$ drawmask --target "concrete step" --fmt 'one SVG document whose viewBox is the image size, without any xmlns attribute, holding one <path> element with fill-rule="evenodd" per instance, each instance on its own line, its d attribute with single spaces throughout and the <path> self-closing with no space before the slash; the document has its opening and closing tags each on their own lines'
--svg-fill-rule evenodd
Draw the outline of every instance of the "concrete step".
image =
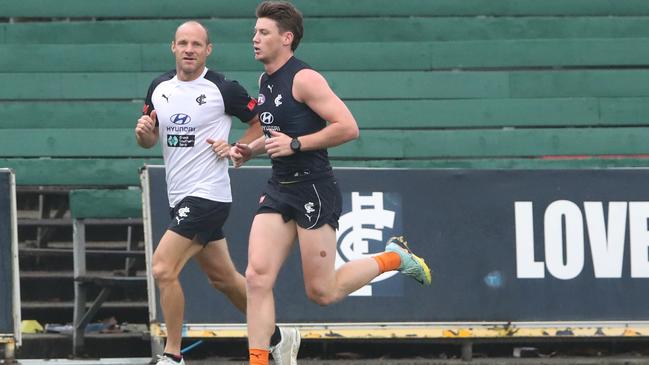
<svg viewBox="0 0 649 365">
<path fill-rule="evenodd" d="M 114 333 L 88 333 L 85 337 L 85 350 L 84 357 L 89 358 L 100 358 L 109 357 L 113 358 L 126 357 L 151 357 L 150 341 L 148 332 L 140 330 L 132 332 Z M 23 344 L 16 352 L 17 359 L 48 359 L 69 358 L 72 353 L 72 339 L 71 335 L 48 333 L 40 334 L 23 334 Z"/>
<path fill-rule="evenodd" d="M 42 249 L 29 247 L 25 244 L 23 248 L 19 248 L 19 263 L 21 272 L 30 271 L 42 271 L 44 267 L 52 271 L 73 270 L 73 258 L 71 245 L 70 247 L 53 245 L 49 248 Z M 126 252 L 123 242 L 119 248 L 114 245 L 90 245 L 89 252 L 86 256 L 86 267 L 91 270 L 97 270 L 110 271 L 121 270 L 125 267 L 127 258 L 132 257 L 135 259 L 134 268 L 139 271 L 144 271 L 146 266 L 143 248 L 138 248 L 138 250 L 133 252 Z"/>
<path fill-rule="evenodd" d="M 42 271 L 24 270 L 26 271 L 21 270 L 20 275 L 20 279 L 40 279 L 38 280 L 47 279 L 68 279 L 72 280 L 73 276 L 73 272 L 69 270 L 52 270 Z M 121 275 L 122 270 L 90 270 L 86 272 L 90 274 L 102 275 L 102 276 L 106 275 L 117 274 Z M 136 271 L 136 276 L 145 276 L 146 273 L 144 269 Z"/>
<path fill-rule="evenodd" d="M 47 323 L 71 323 L 73 320 L 73 301 L 61 301 L 57 302 L 53 301 L 36 301 L 30 302 L 23 301 L 21 304 L 21 316 L 23 320 L 36 320 L 43 325 Z M 125 322 L 138 324 L 147 323 L 149 319 L 148 310 L 148 303 L 145 301 L 106 301 L 100 308 L 94 318 L 97 320 L 113 317 L 120 323 Z M 93 297 L 88 302 L 88 306 L 92 303 Z"/>
<path fill-rule="evenodd" d="M 48 226 L 35 224 L 35 221 L 30 220 L 28 221 L 22 221 L 26 224 L 18 224 L 18 236 L 19 242 L 35 244 L 38 236 L 38 230 L 48 231 L 48 242 L 72 242 L 72 226 L 65 223 L 65 221 L 51 220 L 58 223 L 50 223 Z M 86 238 L 88 242 L 99 241 L 108 241 L 125 242 L 127 235 L 127 227 L 125 226 L 110 224 L 96 224 L 87 226 L 86 231 Z M 141 225 L 133 226 L 133 236 L 136 241 L 143 242 L 143 229 Z"/>
<path fill-rule="evenodd" d="M 74 283 L 72 271 L 24 271 L 20 273 L 21 300 L 24 302 L 49 302 L 72 301 L 74 297 Z M 112 301 L 136 301 L 147 302 L 147 296 L 146 281 L 127 286 L 113 288 L 109 299 Z M 115 275 L 115 271 L 92 271 L 87 274 L 104 277 L 113 276 L 123 277 L 123 275 Z M 88 294 L 93 298 L 98 295 L 100 288 L 91 286 Z M 144 278 L 146 274 L 143 270 L 136 272 L 136 277 Z"/>
</svg>

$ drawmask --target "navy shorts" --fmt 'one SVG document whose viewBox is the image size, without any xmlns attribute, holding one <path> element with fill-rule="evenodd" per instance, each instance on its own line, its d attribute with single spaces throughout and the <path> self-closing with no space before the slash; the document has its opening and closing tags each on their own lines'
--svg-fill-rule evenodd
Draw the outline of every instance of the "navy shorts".
<svg viewBox="0 0 649 365">
<path fill-rule="evenodd" d="M 168 229 L 188 239 L 195 239 L 205 246 L 208 242 L 219 240 L 224 238 L 223 226 L 225 223 L 229 214 L 231 203 L 219 202 L 197 197 L 189 196 L 179 202 L 174 208 L 170 208 L 170 213 L 171 221 L 168 226 Z"/>
<path fill-rule="evenodd" d="M 287 184 L 282 184 L 271 178 L 259 199 L 257 214 L 268 213 L 277 213 L 281 214 L 285 222 L 293 220 L 301 227 L 307 229 L 316 229 L 327 223 L 337 230 L 342 207 L 342 196 L 335 178 L 330 178 Z"/>
</svg>

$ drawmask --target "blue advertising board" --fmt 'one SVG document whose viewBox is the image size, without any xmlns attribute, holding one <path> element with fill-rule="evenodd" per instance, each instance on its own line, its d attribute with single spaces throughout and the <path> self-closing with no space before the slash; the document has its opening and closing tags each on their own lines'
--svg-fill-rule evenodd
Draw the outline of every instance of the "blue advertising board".
<svg viewBox="0 0 649 365">
<path fill-rule="evenodd" d="M 305 294 L 297 245 L 282 269 L 275 288 L 277 321 L 301 324 L 354 323 L 420 323 L 603 322 L 649 322 L 646 285 L 649 281 L 649 192 L 646 188 L 649 170 L 639 169 L 592 170 L 491 170 L 337 169 L 335 173 L 343 194 L 343 209 L 338 232 L 338 264 L 381 252 L 391 235 L 404 235 L 415 252 L 426 259 L 433 272 L 433 284 L 425 287 L 395 272 L 386 273 L 340 302 L 324 308 L 309 301 Z M 245 270 L 248 232 L 262 188 L 271 174 L 268 168 L 230 169 L 234 202 L 225 230 L 234 261 L 241 273 Z M 181 275 L 186 298 L 186 322 L 191 323 L 245 323 L 245 318 L 221 295 L 210 287 L 202 273 L 192 264 Z M 150 208 L 151 242 L 155 245 L 167 226 L 169 219 L 163 167 L 148 167 Z M 158 306 L 155 320 L 163 322 Z"/>
</svg>

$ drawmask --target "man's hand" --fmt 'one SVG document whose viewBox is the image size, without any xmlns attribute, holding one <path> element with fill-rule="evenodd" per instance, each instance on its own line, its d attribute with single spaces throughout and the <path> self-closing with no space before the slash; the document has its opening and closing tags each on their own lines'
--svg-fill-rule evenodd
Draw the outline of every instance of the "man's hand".
<svg viewBox="0 0 649 365">
<path fill-rule="evenodd" d="M 143 147 L 148 148 L 152 147 L 157 141 L 156 123 L 157 117 L 157 112 L 153 110 L 150 115 L 143 115 L 139 118 L 135 128 L 135 132 L 137 141 L 139 145 Z"/>
<path fill-rule="evenodd" d="M 246 162 L 252 157 L 252 151 L 251 147 L 247 144 L 236 143 L 230 150 L 230 157 L 232 161 L 235 168 L 242 166 Z"/>
<path fill-rule="evenodd" d="M 226 158 L 228 158 L 230 153 L 230 148 L 231 146 L 224 140 L 214 140 L 210 138 L 209 138 L 205 141 L 210 144 L 211 144 L 211 148 L 217 155 L 219 159 Z"/>
<path fill-rule="evenodd" d="M 265 145 L 266 153 L 272 158 L 287 156 L 294 154 L 294 151 L 290 148 L 290 144 L 292 140 L 292 138 L 285 134 L 280 132 L 274 131 L 270 131 L 272 137 L 265 139 Z"/>
</svg>

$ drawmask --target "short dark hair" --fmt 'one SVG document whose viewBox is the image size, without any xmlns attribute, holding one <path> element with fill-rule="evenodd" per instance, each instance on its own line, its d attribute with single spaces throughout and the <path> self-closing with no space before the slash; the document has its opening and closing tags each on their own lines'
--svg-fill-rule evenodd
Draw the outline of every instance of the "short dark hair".
<svg viewBox="0 0 649 365">
<path fill-rule="evenodd" d="M 292 4 L 286 1 L 264 1 L 259 4 L 256 10 L 256 18 L 267 18 L 275 20 L 281 33 L 288 31 L 292 32 L 294 37 L 291 46 L 292 51 L 296 50 L 304 33 L 302 13 Z"/>
</svg>

